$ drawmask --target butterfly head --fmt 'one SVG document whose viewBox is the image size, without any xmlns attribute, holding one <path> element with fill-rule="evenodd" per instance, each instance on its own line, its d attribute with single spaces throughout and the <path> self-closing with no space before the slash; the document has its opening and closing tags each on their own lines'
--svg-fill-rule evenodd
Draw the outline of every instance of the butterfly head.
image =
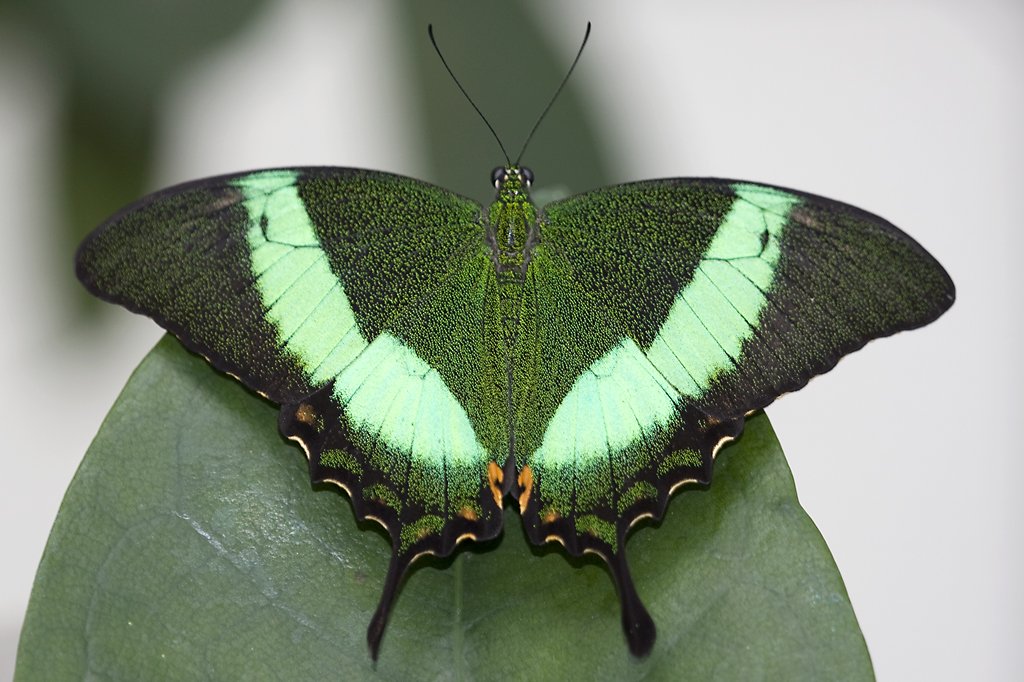
<svg viewBox="0 0 1024 682">
<path fill-rule="evenodd" d="M 492 172 L 491 178 L 498 195 L 498 199 L 506 202 L 527 199 L 529 193 L 529 189 L 533 182 L 534 178 L 533 172 L 525 166 L 509 165 L 511 166 L 498 166 Z"/>
</svg>

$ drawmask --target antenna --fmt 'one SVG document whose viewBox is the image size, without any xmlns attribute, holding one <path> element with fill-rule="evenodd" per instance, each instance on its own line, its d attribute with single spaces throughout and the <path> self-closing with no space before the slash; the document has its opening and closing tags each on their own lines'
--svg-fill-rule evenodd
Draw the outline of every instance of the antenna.
<svg viewBox="0 0 1024 682">
<path fill-rule="evenodd" d="M 564 88 L 569 78 L 577 65 L 589 38 L 592 23 L 588 21 L 585 34 L 577 53 L 566 74 L 545 108 L 539 116 L 524 143 L 514 165 L 518 166 L 521 159 L 528 145 L 541 123 Z M 507 151 L 495 130 L 457 78 L 441 52 L 433 33 L 432 24 L 428 24 L 428 34 L 436 53 L 455 84 L 485 124 L 497 142 L 506 160 L 506 165 L 513 165 L 510 160 Z"/>
<path fill-rule="evenodd" d="M 507 165 L 511 165 L 508 154 L 495 130 L 458 80 L 442 54 L 433 34 L 432 24 L 428 24 L 428 34 L 432 44 L 442 63 L 457 86 L 467 100 L 483 121 L 494 137 L 498 144 L 505 158 Z"/>
<path fill-rule="evenodd" d="M 576 56 L 573 61 L 561 83 L 558 87 L 551 99 L 535 123 L 522 148 L 515 162 L 517 167 L 526 149 L 534 134 L 563 89 L 576 66 L 581 56 L 590 34 L 591 28 L 591 22 L 588 21 L 585 34 Z"/>
</svg>

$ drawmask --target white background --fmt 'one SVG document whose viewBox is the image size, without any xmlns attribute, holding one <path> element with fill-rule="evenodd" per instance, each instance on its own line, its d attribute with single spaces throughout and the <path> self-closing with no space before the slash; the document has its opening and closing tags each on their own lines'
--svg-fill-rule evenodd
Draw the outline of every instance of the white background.
<svg viewBox="0 0 1024 682">
<path fill-rule="evenodd" d="M 789 458 L 804 506 L 829 542 L 848 588 L 881 680 L 1019 679 L 1024 672 L 1024 534 L 1021 529 L 1022 436 L 1016 432 L 1022 406 L 1020 207 L 1024 186 L 1024 6 L 1010 0 L 976 0 L 970 3 L 881 0 L 838 2 L 728 0 L 700 6 L 669 2 L 536 4 L 553 44 L 571 59 L 586 20 L 594 21 L 594 33 L 576 77 L 599 107 L 599 119 L 616 155 L 618 180 L 680 175 L 724 176 L 771 182 L 841 199 L 887 217 L 919 240 L 946 266 L 958 287 L 958 302 L 943 319 L 923 330 L 872 344 L 768 410 Z M 89 334 L 69 323 L 70 307 L 57 278 L 70 276 L 71 263 L 57 261 L 47 228 L 58 218 L 45 190 L 56 179 L 55 130 L 63 83 L 46 58 L 13 31 L 0 26 L 0 292 L 0 376 L 3 382 L 0 478 L 3 560 L 0 564 L 0 677 L 9 676 L 35 569 L 62 496 L 85 449 L 130 372 L 161 334 L 155 325 L 110 307 L 105 323 Z M 423 169 L 421 139 L 398 80 L 405 75 L 391 40 L 392 4 L 299 0 L 275 4 L 243 34 L 181 80 L 165 100 L 160 160 L 150 186 L 250 167 L 315 163 L 372 167 L 416 175 Z M 298 49 L 321 52 L 304 74 L 282 73 L 283 55 Z M 268 103 L 260 88 L 277 80 L 277 97 Z M 375 69 L 335 68 L 354 59 Z M 513 95 L 507 107 L 533 100 Z"/>
</svg>

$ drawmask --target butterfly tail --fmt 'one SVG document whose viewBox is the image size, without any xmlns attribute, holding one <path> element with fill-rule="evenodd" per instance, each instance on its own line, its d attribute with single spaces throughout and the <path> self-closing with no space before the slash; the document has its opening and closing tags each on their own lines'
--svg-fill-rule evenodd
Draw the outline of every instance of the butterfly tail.
<svg viewBox="0 0 1024 682">
<path fill-rule="evenodd" d="M 656 639 L 656 629 L 655 624 L 636 591 L 627 563 L 622 541 L 619 545 L 620 549 L 607 559 L 620 598 L 623 629 L 631 652 L 635 657 L 645 657 L 650 653 Z"/>
<path fill-rule="evenodd" d="M 367 632 L 367 639 L 373 661 L 377 660 L 380 645 L 390 612 L 394 598 L 397 592 L 400 582 L 409 564 L 408 558 L 400 555 L 396 548 L 392 555 L 378 606 L 370 622 Z"/>
</svg>

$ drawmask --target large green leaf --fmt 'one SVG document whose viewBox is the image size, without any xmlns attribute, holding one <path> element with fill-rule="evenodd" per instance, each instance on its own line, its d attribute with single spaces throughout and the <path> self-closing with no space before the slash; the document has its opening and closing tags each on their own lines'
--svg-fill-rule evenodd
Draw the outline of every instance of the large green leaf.
<svg viewBox="0 0 1024 682">
<path fill-rule="evenodd" d="M 16 675 L 18 680 L 251 678 L 344 679 L 377 676 L 383 679 L 564 679 L 575 678 L 864 679 L 872 676 L 869 658 L 844 588 L 825 543 L 798 504 L 792 480 L 769 423 L 763 414 L 750 419 L 744 437 L 719 455 L 712 487 L 678 494 L 662 523 L 635 533 L 628 545 L 637 585 L 657 623 L 660 637 L 649 659 L 632 659 L 624 642 L 613 585 L 597 562 L 568 561 L 557 547 L 538 550 L 528 545 L 515 512 L 508 510 L 504 536 L 488 545 L 467 547 L 448 560 L 424 561 L 403 586 L 374 671 L 364 633 L 378 599 L 390 546 L 375 524 L 357 525 L 345 496 L 334 488 L 311 489 L 302 452 L 277 435 L 275 408 L 165 338 L 139 367 L 108 416 L 67 493 L 39 569 L 20 644 Z"/>
</svg>

